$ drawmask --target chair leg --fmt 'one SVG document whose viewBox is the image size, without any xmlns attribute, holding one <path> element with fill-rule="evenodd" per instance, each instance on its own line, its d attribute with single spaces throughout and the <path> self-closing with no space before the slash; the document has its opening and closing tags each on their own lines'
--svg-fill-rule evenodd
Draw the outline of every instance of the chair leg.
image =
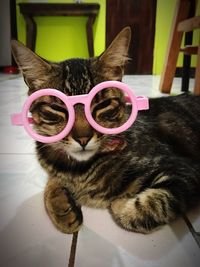
<svg viewBox="0 0 200 267">
<path fill-rule="evenodd" d="M 166 93 L 170 93 L 171 88 L 176 69 L 176 67 L 179 51 L 180 50 L 183 33 L 184 32 L 178 32 L 177 30 L 178 24 L 179 22 L 188 18 L 190 7 L 190 1 L 188 0 L 178 0 L 177 3 L 171 31 L 167 50 L 167 53 L 164 65 L 163 71 L 161 77 L 160 84 L 159 88 L 161 92 Z"/>
<path fill-rule="evenodd" d="M 190 91 L 189 90 L 190 75 L 191 59 L 191 55 L 185 54 L 184 52 L 183 60 L 182 77 L 181 91 L 186 92 Z M 185 32 L 185 30 L 182 30 L 186 33 L 185 34 L 184 46 L 192 45 L 193 37 L 193 30 L 189 31 L 190 32 Z M 196 8 L 197 2 L 196 0 L 191 0 L 191 3 L 189 12 L 188 16 L 189 18 L 193 18 L 195 15 Z M 180 31 L 180 27 L 181 23 L 179 23 L 178 27 L 178 31 Z"/>
<path fill-rule="evenodd" d="M 195 73 L 195 79 L 194 90 L 194 94 L 196 95 L 200 95 L 200 45 L 199 43 L 198 50 L 197 59 L 197 63 Z"/>
<path fill-rule="evenodd" d="M 184 53 L 183 59 L 182 76 L 182 78 L 181 91 L 186 92 L 190 91 L 189 90 L 190 73 L 191 59 L 191 55 L 185 54 Z M 190 32 L 186 32 L 185 35 L 185 41 L 184 45 L 186 46 L 188 45 L 192 45 L 193 32 L 192 31 Z"/>
</svg>

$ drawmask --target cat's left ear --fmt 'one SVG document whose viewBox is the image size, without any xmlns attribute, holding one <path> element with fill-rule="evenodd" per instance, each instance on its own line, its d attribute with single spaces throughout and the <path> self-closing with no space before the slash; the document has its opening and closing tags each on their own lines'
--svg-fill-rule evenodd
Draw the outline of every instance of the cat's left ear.
<svg viewBox="0 0 200 267">
<path fill-rule="evenodd" d="M 52 79 L 54 79 L 53 74 L 55 74 L 56 70 L 56 68 L 51 64 L 46 61 L 37 55 L 35 53 L 18 41 L 12 39 L 11 43 L 12 53 L 18 66 L 22 73 L 25 81 L 29 88 L 29 94 L 36 90 L 43 88 L 47 88 L 48 86 L 48 82 Z"/>
<path fill-rule="evenodd" d="M 124 73 L 124 67 L 128 59 L 128 53 L 131 37 L 131 28 L 129 27 L 125 27 L 115 38 L 110 45 L 103 54 L 99 56 L 98 61 L 98 71 L 98 75 L 103 76 L 103 79 L 110 80 L 117 80 L 121 81 L 122 78 Z"/>
</svg>

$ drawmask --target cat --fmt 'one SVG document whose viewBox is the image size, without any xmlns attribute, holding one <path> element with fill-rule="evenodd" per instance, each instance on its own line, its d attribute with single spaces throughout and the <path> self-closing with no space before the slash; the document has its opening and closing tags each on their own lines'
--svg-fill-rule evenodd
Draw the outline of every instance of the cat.
<svg viewBox="0 0 200 267">
<path fill-rule="evenodd" d="M 199 202 L 200 190 L 200 97 L 188 93 L 175 96 L 171 96 L 149 99 L 150 109 L 140 112 L 134 124 L 127 130 L 117 135 L 110 135 L 102 134 L 93 129 L 86 119 L 82 104 L 75 105 L 76 120 L 71 132 L 62 140 L 56 143 L 44 144 L 37 141 L 36 146 L 37 157 L 41 165 L 46 171 L 49 177 L 44 194 L 45 207 L 51 220 L 58 230 L 64 233 L 73 233 L 79 231 L 83 223 L 82 206 L 86 206 L 95 208 L 108 209 L 114 221 L 121 227 L 129 231 L 144 233 L 149 233 L 174 220 Z M 44 88 L 54 88 L 68 95 L 86 94 L 97 84 L 103 81 L 110 80 L 122 81 L 124 73 L 124 67 L 129 59 L 128 53 L 131 36 L 131 28 L 125 27 L 116 37 L 111 44 L 100 56 L 87 59 L 75 58 L 56 63 L 44 60 L 18 41 L 12 40 L 12 53 L 22 73 L 29 90 L 29 95 L 35 91 Z M 52 99 L 42 107 L 38 104 L 33 110 L 33 114 L 40 122 L 37 127 L 44 127 L 43 131 L 51 131 L 55 126 L 51 119 L 51 114 L 55 114 L 55 124 L 65 116 L 64 111 L 53 107 Z M 98 108 L 104 113 L 105 106 Z"/>
</svg>

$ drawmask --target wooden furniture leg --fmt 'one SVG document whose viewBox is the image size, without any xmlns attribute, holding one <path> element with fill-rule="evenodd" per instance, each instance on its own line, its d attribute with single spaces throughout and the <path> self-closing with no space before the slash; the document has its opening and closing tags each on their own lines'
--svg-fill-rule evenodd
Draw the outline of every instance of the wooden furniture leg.
<svg viewBox="0 0 200 267">
<path fill-rule="evenodd" d="M 199 44 L 196 48 L 196 46 L 186 46 L 185 49 L 182 49 L 180 50 L 183 51 L 185 50 L 185 52 L 191 55 L 193 54 L 197 54 L 197 61 L 195 73 L 195 79 L 194 90 L 194 94 L 199 95 L 200 95 L 200 41 L 199 39 Z M 191 32 L 196 29 L 199 29 L 200 27 L 200 16 L 195 16 L 195 17 L 185 20 L 180 23 L 179 22 L 178 31 L 186 32 L 186 34 Z"/>
<path fill-rule="evenodd" d="M 195 73 L 195 79 L 194 90 L 194 94 L 196 95 L 200 95 L 200 40 L 199 43 L 198 50 L 197 59 L 197 63 Z"/>
<path fill-rule="evenodd" d="M 93 30 L 93 24 L 95 20 L 95 16 L 90 16 L 87 21 L 86 26 L 87 40 L 88 46 L 89 56 L 92 57 L 94 56 L 94 45 Z"/>
<path fill-rule="evenodd" d="M 175 73 L 176 69 L 176 66 L 179 53 L 179 50 L 181 46 L 182 36 L 183 36 L 183 32 L 179 32 L 177 31 L 177 27 L 179 22 L 188 18 L 190 7 L 190 1 L 188 0 L 178 0 L 176 6 L 175 13 L 173 21 L 169 40 L 164 67 L 161 77 L 160 86 L 160 91 L 164 93 L 170 93 L 170 91 Z"/>
<path fill-rule="evenodd" d="M 182 76 L 181 91 L 186 92 L 190 91 L 189 90 L 190 75 L 191 61 L 191 54 L 188 54 L 184 53 L 183 58 Z M 192 46 L 193 36 L 193 31 L 190 31 L 185 33 L 184 47 L 189 46 L 187 45 Z M 188 16 L 190 18 L 194 17 L 195 16 L 196 6 L 196 0 L 191 0 L 190 9 Z M 179 29 L 180 24 L 180 22 L 178 27 Z"/>
<path fill-rule="evenodd" d="M 191 55 L 189 54 L 184 54 L 183 59 L 182 75 L 182 79 L 181 90 L 183 92 L 188 92 L 189 90 L 190 73 L 191 61 Z M 193 33 L 192 31 L 190 32 L 185 33 L 185 41 L 184 46 L 191 45 L 192 45 Z"/>
<path fill-rule="evenodd" d="M 37 27 L 35 22 L 33 18 L 33 17 L 25 15 L 24 16 L 26 23 L 26 43 L 27 47 L 31 49 L 33 51 L 35 51 L 36 37 L 37 31 Z"/>
</svg>

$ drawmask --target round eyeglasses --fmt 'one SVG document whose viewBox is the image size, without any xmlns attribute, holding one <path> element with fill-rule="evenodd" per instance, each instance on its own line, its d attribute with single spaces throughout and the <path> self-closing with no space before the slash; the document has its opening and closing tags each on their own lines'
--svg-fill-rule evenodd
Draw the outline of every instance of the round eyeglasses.
<svg viewBox="0 0 200 267">
<path fill-rule="evenodd" d="M 149 109 L 149 105 L 148 98 L 144 96 L 135 96 L 134 92 L 124 83 L 117 81 L 107 81 L 99 84 L 92 88 L 89 94 L 68 96 L 61 92 L 55 89 L 41 89 L 35 92 L 28 97 L 23 106 L 21 113 L 16 113 L 11 115 L 11 120 L 13 125 L 23 125 L 28 134 L 34 139 L 43 143 L 51 143 L 59 141 L 68 135 L 72 129 L 75 121 L 75 111 L 74 106 L 78 104 L 83 104 L 84 106 L 85 116 L 90 125 L 97 131 L 104 134 L 118 134 L 128 129 L 134 122 L 137 116 L 139 110 L 145 110 Z M 29 115 L 34 113 L 34 107 L 41 114 L 41 118 L 32 116 Z M 128 116 L 124 116 L 127 111 L 128 106 L 130 107 Z"/>
</svg>

